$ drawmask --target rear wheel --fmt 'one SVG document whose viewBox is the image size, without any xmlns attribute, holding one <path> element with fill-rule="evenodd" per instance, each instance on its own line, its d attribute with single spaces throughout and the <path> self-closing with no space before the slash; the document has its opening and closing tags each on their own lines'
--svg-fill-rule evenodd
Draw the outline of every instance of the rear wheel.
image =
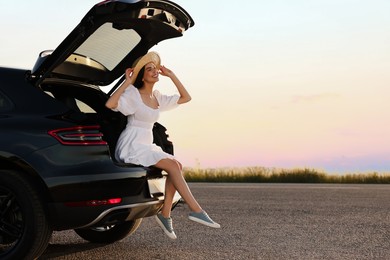
<svg viewBox="0 0 390 260">
<path fill-rule="evenodd" d="M 20 173 L 13 171 L 0 170 L 0 259 L 35 259 L 43 253 L 47 246 L 52 234 L 52 230 L 49 225 L 42 201 L 33 186 L 26 180 L 22 177 Z"/>
<path fill-rule="evenodd" d="M 86 240 L 90 242 L 97 243 L 105 243 L 103 244 L 112 243 L 118 241 L 133 233 L 137 230 L 139 226 L 143 219 L 135 219 L 137 220 L 128 221 L 118 224 L 100 227 L 89 228 L 79 229 L 75 229 L 75 232 L 81 237 Z"/>
</svg>

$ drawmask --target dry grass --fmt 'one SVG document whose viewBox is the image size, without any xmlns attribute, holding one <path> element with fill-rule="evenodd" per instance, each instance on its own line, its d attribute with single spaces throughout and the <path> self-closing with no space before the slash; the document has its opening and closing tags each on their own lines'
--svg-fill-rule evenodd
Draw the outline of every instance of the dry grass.
<svg viewBox="0 0 390 260">
<path fill-rule="evenodd" d="M 371 173 L 359 174 L 333 175 L 329 175 L 323 172 L 313 169 L 282 169 L 258 167 L 246 167 L 242 168 L 223 168 L 209 169 L 187 168 L 184 169 L 184 173 L 185 179 L 189 182 L 221 182 L 270 183 L 339 183 L 372 184 L 390 184 L 390 173 L 380 174 L 375 172 Z"/>
</svg>

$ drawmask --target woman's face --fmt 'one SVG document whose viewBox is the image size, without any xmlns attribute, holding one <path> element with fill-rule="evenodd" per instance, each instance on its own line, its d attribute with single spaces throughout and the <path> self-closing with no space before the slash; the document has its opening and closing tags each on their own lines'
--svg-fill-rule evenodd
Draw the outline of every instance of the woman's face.
<svg viewBox="0 0 390 260">
<path fill-rule="evenodd" d="M 146 64 L 145 67 L 144 75 L 143 79 L 145 82 L 154 83 L 158 81 L 159 79 L 159 72 L 155 64 L 151 62 L 151 63 Z"/>
</svg>

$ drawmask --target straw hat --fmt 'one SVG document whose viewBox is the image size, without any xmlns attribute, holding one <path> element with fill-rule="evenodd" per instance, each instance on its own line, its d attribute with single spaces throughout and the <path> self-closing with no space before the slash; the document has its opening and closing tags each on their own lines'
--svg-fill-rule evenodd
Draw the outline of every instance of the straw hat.
<svg viewBox="0 0 390 260">
<path fill-rule="evenodd" d="M 130 82 L 132 84 L 134 84 L 140 70 L 147 64 L 152 62 L 158 68 L 156 69 L 160 69 L 161 61 L 159 54 L 156 52 L 149 52 L 137 60 L 136 60 L 134 64 L 137 64 L 134 66 L 133 64 L 133 73 Z"/>
</svg>

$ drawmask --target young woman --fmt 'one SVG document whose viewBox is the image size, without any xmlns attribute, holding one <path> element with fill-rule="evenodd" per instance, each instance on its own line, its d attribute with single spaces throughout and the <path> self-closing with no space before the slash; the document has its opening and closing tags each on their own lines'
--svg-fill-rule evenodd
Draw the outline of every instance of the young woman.
<svg viewBox="0 0 390 260">
<path fill-rule="evenodd" d="M 126 71 L 126 80 L 108 100 L 106 106 L 115 111 L 119 111 L 123 114 L 128 117 L 128 122 L 126 127 L 120 136 L 116 148 L 116 157 L 119 161 L 147 166 L 154 166 L 168 172 L 165 189 L 165 199 L 161 212 L 155 217 L 158 223 L 168 237 L 172 239 L 177 239 L 172 224 L 172 220 L 170 216 L 173 199 L 175 193 L 177 190 L 189 207 L 191 211 L 189 215 L 189 219 L 213 228 L 220 228 L 219 224 L 213 221 L 201 207 L 192 194 L 182 174 L 182 165 L 176 160 L 174 156 L 164 152 L 161 148 L 153 143 L 153 137 L 152 130 L 154 123 L 158 120 L 160 112 L 172 109 L 191 100 L 191 96 L 177 77 L 170 69 L 160 65 L 161 61 L 159 55 L 155 52 L 150 52 L 138 60 L 134 68 L 128 68 Z M 161 94 L 158 90 L 154 90 L 154 86 L 159 80 L 159 75 L 169 77 L 177 88 L 179 94 L 170 96 Z"/>
</svg>

